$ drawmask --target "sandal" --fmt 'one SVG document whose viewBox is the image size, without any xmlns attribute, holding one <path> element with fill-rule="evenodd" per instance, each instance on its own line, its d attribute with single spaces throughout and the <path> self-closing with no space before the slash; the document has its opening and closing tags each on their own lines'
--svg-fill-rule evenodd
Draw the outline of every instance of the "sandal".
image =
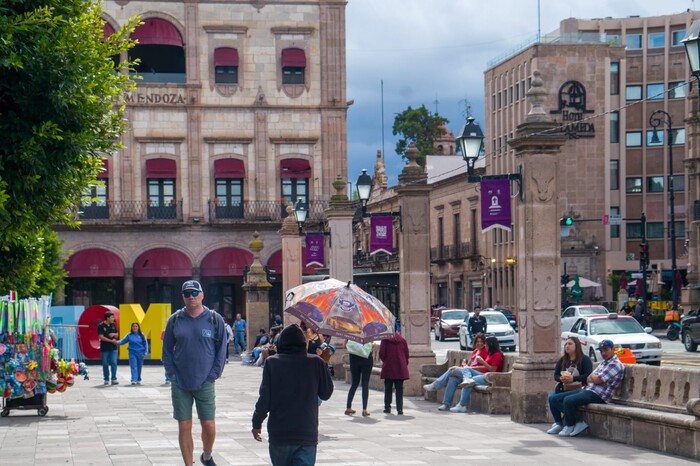
<svg viewBox="0 0 700 466">
<path fill-rule="evenodd" d="M 356 411 L 350 408 L 347 408 L 344 414 L 349 416 L 355 414 L 356 412 Z"/>
<path fill-rule="evenodd" d="M 362 416 L 365 417 L 369 417 L 370 415 L 370 413 L 368 411 L 364 410 L 362 412 Z"/>
</svg>

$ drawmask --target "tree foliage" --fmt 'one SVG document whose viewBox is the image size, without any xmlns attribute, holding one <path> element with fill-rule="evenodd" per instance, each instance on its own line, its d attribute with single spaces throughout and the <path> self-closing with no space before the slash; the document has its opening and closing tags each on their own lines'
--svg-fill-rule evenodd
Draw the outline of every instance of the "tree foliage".
<svg viewBox="0 0 700 466">
<path fill-rule="evenodd" d="M 435 153 L 434 144 L 436 139 L 446 134 L 446 128 L 443 126 L 450 121 L 438 114 L 431 114 L 424 104 L 421 107 L 414 109 L 410 106 L 402 112 L 397 114 L 394 121 L 393 130 L 393 135 L 402 135 L 396 145 L 396 152 L 405 158 L 405 152 L 411 142 L 415 144 L 420 154 L 418 162 L 421 166 L 425 166 L 425 156 L 431 154 Z"/>
<path fill-rule="evenodd" d="M 116 151 L 120 135 L 125 129 L 123 94 L 133 86 L 125 69 L 116 70 L 112 57 L 134 45 L 127 37 L 136 25 L 137 18 L 103 41 L 102 6 L 93 0 L 6 0 L 0 4 L 0 144 L 0 294 L 14 288 L 24 296 L 52 292 L 61 282 L 63 260 L 60 255 L 60 241 L 50 228 L 56 224 L 76 225 L 74 214 L 82 192 L 96 177 L 101 167 L 101 156 Z"/>
</svg>

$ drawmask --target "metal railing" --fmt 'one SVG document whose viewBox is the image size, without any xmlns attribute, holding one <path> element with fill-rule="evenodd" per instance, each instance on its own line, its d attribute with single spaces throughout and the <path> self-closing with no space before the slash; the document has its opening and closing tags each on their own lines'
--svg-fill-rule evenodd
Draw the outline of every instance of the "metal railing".
<svg viewBox="0 0 700 466">
<path fill-rule="evenodd" d="M 108 201 L 106 205 L 97 205 L 93 204 L 80 206 L 78 214 L 80 220 L 84 222 L 95 223 L 107 223 L 112 224 L 146 222 L 162 222 L 167 223 L 172 222 L 179 223 L 183 221 L 183 217 L 182 200 L 175 200 L 167 205 L 154 205 L 149 201 Z"/>
<path fill-rule="evenodd" d="M 470 242 L 461 242 L 463 243 L 456 244 L 444 245 L 440 247 L 434 247 L 430 249 L 430 258 L 431 262 L 440 262 L 454 260 L 463 260 L 472 256 L 472 247 Z"/>
<path fill-rule="evenodd" d="M 259 222 L 280 222 L 287 217 L 286 204 L 280 201 L 245 201 L 228 205 L 223 201 L 209 200 L 209 210 L 211 223 L 225 223 L 248 222 L 252 221 Z M 308 207 L 307 222 L 318 222 L 325 219 L 325 211 L 328 207 L 328 201 L 310 201 Z"/>
</svg>

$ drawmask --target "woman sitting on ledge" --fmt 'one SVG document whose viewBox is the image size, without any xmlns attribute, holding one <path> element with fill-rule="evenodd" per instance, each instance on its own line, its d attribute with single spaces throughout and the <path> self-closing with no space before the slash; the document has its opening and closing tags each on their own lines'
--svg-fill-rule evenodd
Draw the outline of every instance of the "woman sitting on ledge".
<svg viewBox="0 0 700 466">
<path fill-rule="evenodd" d="M 476 384 L 485 384 L 484 374 L 488 372 L 501 372 L 503 364 L 503 356 L 497 338 L 492 336 L 486 337 L 480 332 L 474 338 L 474 344 L 475 348 L 466 367 L 460 367 L 454 366 L 450 368 L 441 376 L 433 382 L 423 387 L 427 391 L 440 389 L 446 387 L 442 403 L 438 409 L 441 411 L 466 412 L 471 391 Z M 454 407 L 449 408 L 457 388 L 463 388 L 460 403 Z"/>
</svg>

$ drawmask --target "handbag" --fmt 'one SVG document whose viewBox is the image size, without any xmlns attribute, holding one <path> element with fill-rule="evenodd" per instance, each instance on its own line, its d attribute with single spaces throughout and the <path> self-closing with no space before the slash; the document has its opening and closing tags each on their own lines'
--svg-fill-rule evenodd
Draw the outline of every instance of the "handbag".
<svg viewBox="0 0 700 466">
<path fill-rule="evenodd" d="M 582 382 L 571 382 L 573 383 L 566 384 L 562 384 L 563 388 L 563 391 L 567 392 L 568 391 L 576 390 L 584 388 Z"/>
<path fill-rule="evenodd" d="M 364 344 L 364 345 L 348 339 L 346 346 L 348 353 L 364 358 L 368 358 L 372 351 L 372 344 L 370 343 Z"/>
</svg>

